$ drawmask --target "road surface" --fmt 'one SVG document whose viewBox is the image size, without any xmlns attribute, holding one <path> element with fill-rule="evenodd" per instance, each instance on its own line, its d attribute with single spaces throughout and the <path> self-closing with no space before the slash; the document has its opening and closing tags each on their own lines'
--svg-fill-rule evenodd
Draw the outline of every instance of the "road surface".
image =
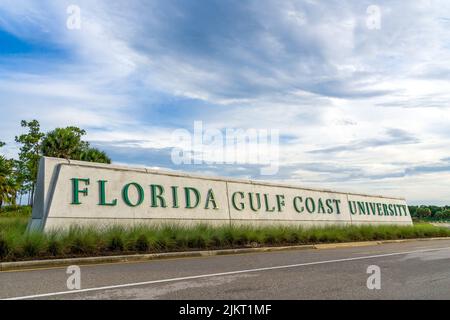
<svg viewBox="0 0 450 320">
<path fill-rule="evenodd" d="M 194 258 L 187 258 L 141 262 L 80 266 L 81 291 L 68 290 L 66 268 L 59 268 L 0 272 L 0 298 L 41 299 L 187 299 L 191 300 L 214 299 L 426 299 L 450 299 L 450 240 L 432 240 L 359 247 L 312 250 L 303 250 Z M 376 266 L 380 268 L 380 289 L 368 289 L 367 283 L 368 278 L 377 274 L 367 273 L 369 266 Z"/>
</svg>

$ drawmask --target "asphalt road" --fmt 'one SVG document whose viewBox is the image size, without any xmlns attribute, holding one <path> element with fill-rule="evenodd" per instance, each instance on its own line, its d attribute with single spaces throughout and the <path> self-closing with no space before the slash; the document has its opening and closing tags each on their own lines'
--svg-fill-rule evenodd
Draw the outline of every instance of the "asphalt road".
<svg viewBox="0 0 450 320">
<path fill-rule="evenodd" d="M 348 248 L 290 251 L 195 258 L 188 258 L 132 263 L 125 263 L 81 266 L 81 291 L 68 291 L 66 268 L 43 269 L 24 271 L 9 271 L 0 273 L 0 298 L 55 299 L 187 299 L 191 300 L 212 299 L 423 299 L 450 299 L 450 240 L 438 240 L 434 241 L 421 241 Z M 380 289 L 369 290 L 367 286 L 368 267 L 373 265 L 380 267 Z"/>
</svg>

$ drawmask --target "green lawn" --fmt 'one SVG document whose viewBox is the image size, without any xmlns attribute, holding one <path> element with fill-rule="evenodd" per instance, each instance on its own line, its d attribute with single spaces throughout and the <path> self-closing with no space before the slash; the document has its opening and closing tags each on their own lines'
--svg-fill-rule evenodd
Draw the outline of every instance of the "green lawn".
<svg viewBox="0 0 450 320">
<path fill-rule="evenodd" d="M 98 230 L 91 228 L 73 228 L 67 231 L 46 234 L 38 233 L 26 234 L 26 228 L 30 213 L 30 208 L 22 208 L 16 211 L 0 212 L 0 261 L 11 261 L 22 260 L 104 255 L 180 251 L 203 249 L 236 248 L 255 246 L 293 245 L 374 240 L 399 239 L 450 236 L 450 228 L 436 227 L 426 223 L 419 223 L 409 227 L 389 226 L 333 227 L 304 229 L 299 227 L 212 227 L 204 225 L 199 225 L 191 228 L 169 225 L 158 227 L 138 227 L 127 229 L 120 227 L 114 227 L 102 230 Z"/>
</svg>

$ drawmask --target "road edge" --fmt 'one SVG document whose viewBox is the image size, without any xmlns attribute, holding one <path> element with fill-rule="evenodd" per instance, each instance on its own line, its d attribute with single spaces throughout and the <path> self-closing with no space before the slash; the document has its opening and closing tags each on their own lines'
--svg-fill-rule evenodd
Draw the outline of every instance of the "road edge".
<svg viewBox="0 0 450 320">
<path fill-rule="evenodd" d="M 432 238 L 421 238 L 407 239 L 387 240 L 339 243 L 330 243 L 306 245 L 281 246 L 275 247 L 246 248 L 194 251 L 142 254 L 107 256 L 69 258 L 61 259 L 37 260 L 10 262 L 4 262 L 0 263 L 0 272 L 7 271 L 17 271 L 31 269 L 58 267 L 62 267 L 72 265 L 79 265 L 100 264 L 133 262 L 157 260 L 180 258 L 202 257 L 237 254 L 272 252 L 294 250 L 302 250 L 317 249 L 317 250 L 367 246 L 418 241 L 450 240 L 450 237 L 436 237 Z"/>
</svg>

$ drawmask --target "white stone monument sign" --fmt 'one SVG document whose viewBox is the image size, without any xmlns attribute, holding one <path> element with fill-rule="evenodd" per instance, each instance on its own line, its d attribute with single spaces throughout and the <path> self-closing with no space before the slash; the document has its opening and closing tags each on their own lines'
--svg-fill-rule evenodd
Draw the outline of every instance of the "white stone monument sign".
<svg viewBox="0 0 450 320">
<path fill-rule="evenodd" d="M 266 225 L 298 225 L 302 226 L 380 224 L 411 225 L 412 222 L 405 199 L 329 191 L 255 181 L 196 176 L 174 172 L 165 172 L 141 168 L 131 168 L 119 166 L 44 157 L 40 162 L 36 194 L 32 216 L 29 226 L 29 230 L 39 230 L 64 229 L 73 225 L 84 226 L 109 226 L 117 224 L 131 226 L 142 224 L 159 224 L 163 223 L 192 224 L 205 223 L 214 225 L 235 224 Z"/>
</svg>

